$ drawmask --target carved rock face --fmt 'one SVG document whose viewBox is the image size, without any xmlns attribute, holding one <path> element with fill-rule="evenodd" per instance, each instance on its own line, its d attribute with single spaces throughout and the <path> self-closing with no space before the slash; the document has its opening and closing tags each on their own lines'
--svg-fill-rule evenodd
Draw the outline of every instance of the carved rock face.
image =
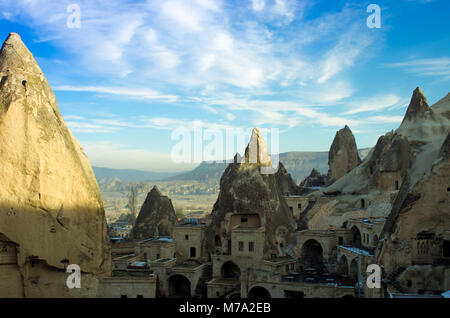
<svg viewBox="0 0 450 318">
<path fill-rule="evenodd" d="M 10 34 L 0 51 L 0 154 L 2 163 L 0 167 L 0 231 L 13 242 L 19 245 L 20 252 L 18 262 L 19 266 L 25 266 L 28 258 L 33 257 L 46 263 L 47 268 L 64 268 L 63 260 L 80 265 L 82 272 L 97 274 L 109 273 L 110 267 L 110 251 L 103 203 L 97 183 L 89 161 L 80 145 L 68 129 L 59 111 L 55 96 L 37 63 L 17 34 Z M 53 283 L 49 283 L 49 294 Z"/>
</svg>

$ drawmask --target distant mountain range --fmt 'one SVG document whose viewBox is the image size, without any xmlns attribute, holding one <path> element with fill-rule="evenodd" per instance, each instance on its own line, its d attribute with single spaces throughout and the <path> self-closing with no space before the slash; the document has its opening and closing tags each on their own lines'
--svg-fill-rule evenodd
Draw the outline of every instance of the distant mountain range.
<svg viewBox="0 0 450 318">
<path fill-rule="evenodd" d="M 134 182 L 153 181 L 157 181 L 171 177 L 175 175 L 180 174 L 180 172 L 171 173 L 167 172 L 157 172 L 137 170 L 127 169 L 116 169 L 99 167 L 93 166 L 93 169 L 98 182 L 104 178 L 111 179 L 120 179 L 121 182 Z"/>
<path fill-rule="evenodd" d="M 101 187 L 107 179 L 109 184 L 113 180 L 124 182 L 167 181 L 196 181 L 209 184 L 215 184 L 219 182 L 222 175 L 228 164 L 226 163 L 209 163 L 203 162 L 193 170 L 181 173 L 170 173 L 146 171 L 134 170 L 122 170 L 97 167 L 93 167 L 97 179 Z M 317 169 L 321 174 L 326 174 L 328 170 L 328 152 L 288 152 L 280 154 L 280 160 L 296 182 L 299 183 L 310 174 L 313 168 Z M 361 160 L 367 155 L 371 148 L 359 149 Z"/>
</svg>

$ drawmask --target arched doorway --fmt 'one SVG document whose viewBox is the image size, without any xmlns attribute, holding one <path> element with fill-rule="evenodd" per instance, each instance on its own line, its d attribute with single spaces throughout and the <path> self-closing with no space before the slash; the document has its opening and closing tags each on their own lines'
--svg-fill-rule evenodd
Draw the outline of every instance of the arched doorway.
<svg viewBox="0 0 450 318">
<path fill-rule="evenodd" d="M 237 280 L 240 276 L 240 268 L 234 263 L 230 261 L 229 261 L 225 263 L 224 263 L 221 270 L 222 276 L 224 278 L 237 278 Z"/>
<path fill-rule="evenodd" d="M 317 241 L 313 239 L 309 239 L 311 240 L 306 241 L 303 246 L 302 249 L 302 261 L 306 266 L 315 267 L 322 267 L 323 263 L 323 250 L 321 244 Z"/>
<path fill-rule="evenodd" d="M 343 254 L 338 263 L 338 273 L 342 275 L 347 275 L 348 277 L 348 263 L 347 259 L 345 255 L 344 256 Z"/>
<path fill-rule="evenodd" d="M 169 279 L 169 297 L 172 298 L 190 298 L 191 296 L 191 283 L 185 276 L 177 274 L 172 276 Z"/>
<path fill-rule="evenodd" d="M 267 299 L 271 298 L 271 296 L 267 289 L 263 287 L 257 286 L 255 286 L 249 291 L 248 298 L 252 298 Z"/>
<path fill-rule="evenodd" d="M 353 281 L 357 281 L 358 265 L 356 259 L 353 259 L 350 264 L 349 272 L 349 276 Z"/>
<path fill-rule="evenodd" d="M 352 238 L 352 245 L 356 247 L 361 248 L 361 234 L 358 228 L 359 227 L 354 226 L 351 228 Z"/>
</svg>

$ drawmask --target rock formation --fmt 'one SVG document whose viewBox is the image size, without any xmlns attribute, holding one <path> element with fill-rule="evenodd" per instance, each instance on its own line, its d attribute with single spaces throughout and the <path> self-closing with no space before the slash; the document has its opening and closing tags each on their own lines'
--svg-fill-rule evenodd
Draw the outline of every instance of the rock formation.
<svg viewBox="0 0 450 318">
<path fill-rule="evenodd" d="M 212 220 L 206 231 L 205 248 L 207 252 L 214 253 L 214 237 L 219 236 L 221 241 L 225 242 L 231 239 L 231 229 L 228 221 L 232 215 L 258 215 L 262 226 L 265 230 L 264 257 L 268 258 L 272 255 L 284 255 L 283 245 L 285 248 L 292 240 L 296 224 L 279 188 L 275 174 L 262 174 L 260 168 L 268 165 L 271 161 L 264 142 L 257 129 L 254 128 L 250 142 L 246 149 L 244 160 L 239 163 L 239 154 L 236 155 L 233 163 L 229 164 L 220 180 L 220 192 L 211 214 Z"/>
<path fill-rule="evenodd" d="M 328 162 L 329 166 L 328 179 L 328 184 L 331 184 L 346 174 L 360 164 L 361 162 L 356 145 L 355 139 L 350 128 L 346 125 L 345 127 L 337 132 L 330 149 L 329 154 L 329 158 Z"/>
<path fill-rule="evenodd" d="M 427 100 L 422 91 L 418 86 L 414 91 L 408 108 L 404 117 L 403 122 L 408 121 L 415 120 L 419 114 L 419 116 L 425 112 L 430 110 Z"/>
<path fill-rule="evenodd" d="M 156 184 L 148 194 L 141 208 L 130 236 L 135 239 L 143 239 L 160 236 L 172 236 L 173 228 L 177 221 L 177 217 L 170 198 L 162 194 Z"/>
<path fill-rule="evenodd" d="M 284 166 L 280 161 L 279 164 L 278 170 L 275 175 L 277 181 L 278 187 L 283 195 L 299 195 L 302 193 L 302 189 L 297 185 L 291 176 L 287 171 Z"/>
<path fill-rule="evenodd" d="M 448 279 L 450 272 L 448 265 L 450 258 L 450 202 L 449 198 L 450 162 L 450 155 L 447 148 L 450 143 L 450 132 L 440 150 L 436 160 L 429 158 L 433 161 L 419 161 L 423 172 L 423 165 L 427 165 L 423 174 L 417 180 L 414 175 L 408 176 L 402 187 L 383 230 L 381 243 L 378 247 L 377 254 L 377 263 L 382 264 L 387 275 L 394 272 L 398 273 L 396 278 L 388 281 L 389 289 L 403 292 L 416 293 L 420 290 L 444 291 L 450 289 L 450 283 Z M 450 111 L 450 99 L 447 104 Z M 413 166 L 412 171 L 417 167 Z"/>
<path fill-rule="evenodd" d="M 11 33 L 3 45 L 0 54 L 0 158 L 0 240 L 9 252 L 13 264 L 0 266 L 0 277 L 8 277 L 13 280 L 0 283 L 0 296 L 51 297 L 84 296 L 98 296 L 101 276 L 110 272 L 110 251 L 103 203 L 94 174 L 88 159 L 80 145 L 68 129 L 59 111 L 56 99 L 47 81 L 32 55 L 21 40 L 18 34 Z M 68 264 L 78 264 L 82 273 L 82 289 L 68 289 L 66 285 L 67 275 L 64 270 Z"/>
<path fill-rule="evenodd" d="M 303 180 L 300 184 L 301 187 L 321 187 L 325 185 L 327 178 L 327 176 L 322 174 L 314 168 L 313 168 L 309 176 Z"/>
<path fill-rule="evenodd" d="M 329 204 L 323 204 L 323 210 L 319 203 L 306 215 L 311 229 L 311 224 L 325 227 L 332 220 L 342 220 L 342 214 L 354 209 L 354 217 L 387 217 L 391 211 L 397 193 L 402 187 L 408 176 L 413 180 L 419 180 L 431 166 L 433 160 L 438 160 L 437 153 L 441 147 L 448 132 L 450 121 L 450 113 L 449 106 L 450 94 L 429 108 L 421 91 L 418 87 L 414 92 L 404 118 L 398 129 L 387 133 L 379 138 L 377 143 L 361 164 L 332 184 L 310 195 L 316 198 L 327 196 L 334 204 L 334 208 L 329 208 Z M 365 208 L 361 209 L 361 199 L 368 203 Z M 339 227 L 341 224 L 332 224 Z"/>
</svg>

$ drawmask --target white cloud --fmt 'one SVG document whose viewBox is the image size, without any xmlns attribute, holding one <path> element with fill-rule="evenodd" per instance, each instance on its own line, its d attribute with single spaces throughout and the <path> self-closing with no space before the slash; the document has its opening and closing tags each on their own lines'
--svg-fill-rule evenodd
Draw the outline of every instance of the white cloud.
<svg viewBox="0 0 450 318">
<path fill-rule="evenodd" d="M 346 104 L 350 109 L 343 114 L 355 114 L 363 112 L 376 111 L 381 111 L 386 109 L 395 107 L 404 106 L 407 101 L 394 94 L 386 94 L 388 95 L 383 95 L 369 98 L 364 100 L 354 100 Z"/>
<path fill-rule="evenodd" d="M 252 6 L 253 10 L 258 11 L 262 11 L 264 9 L 265 5 L 265 0 L 252 0 Z"/>
<path fill-rule="evenodd" d="M 450 57 L 443 57 L 439 58 L 433 58 L 410 60 L 410 61 L 394 63 L 384 64 L 388 67 L 403 68 L 407 72 L 416 74 L 420 76 L 428 76 L 439 77 L 445 80 L 450 80 Z"/>
<path fill-rule="evenodd" d="M 139 98 L 151 100 L 161 100 L 169 102 L 177 101 L 178 96 L 174 95 L 162 95 L 155 91 L 150 89 L 127 88 L 121 87 L 114 87 L 92 86 L 79 86 L 63 85 L 61 86 L 54 86 L 52 90 L 59 91 L 64 91 L 87 92 L 100 93 L 116 95 L 122 95 L 135 98 Z"/>
</svg>

